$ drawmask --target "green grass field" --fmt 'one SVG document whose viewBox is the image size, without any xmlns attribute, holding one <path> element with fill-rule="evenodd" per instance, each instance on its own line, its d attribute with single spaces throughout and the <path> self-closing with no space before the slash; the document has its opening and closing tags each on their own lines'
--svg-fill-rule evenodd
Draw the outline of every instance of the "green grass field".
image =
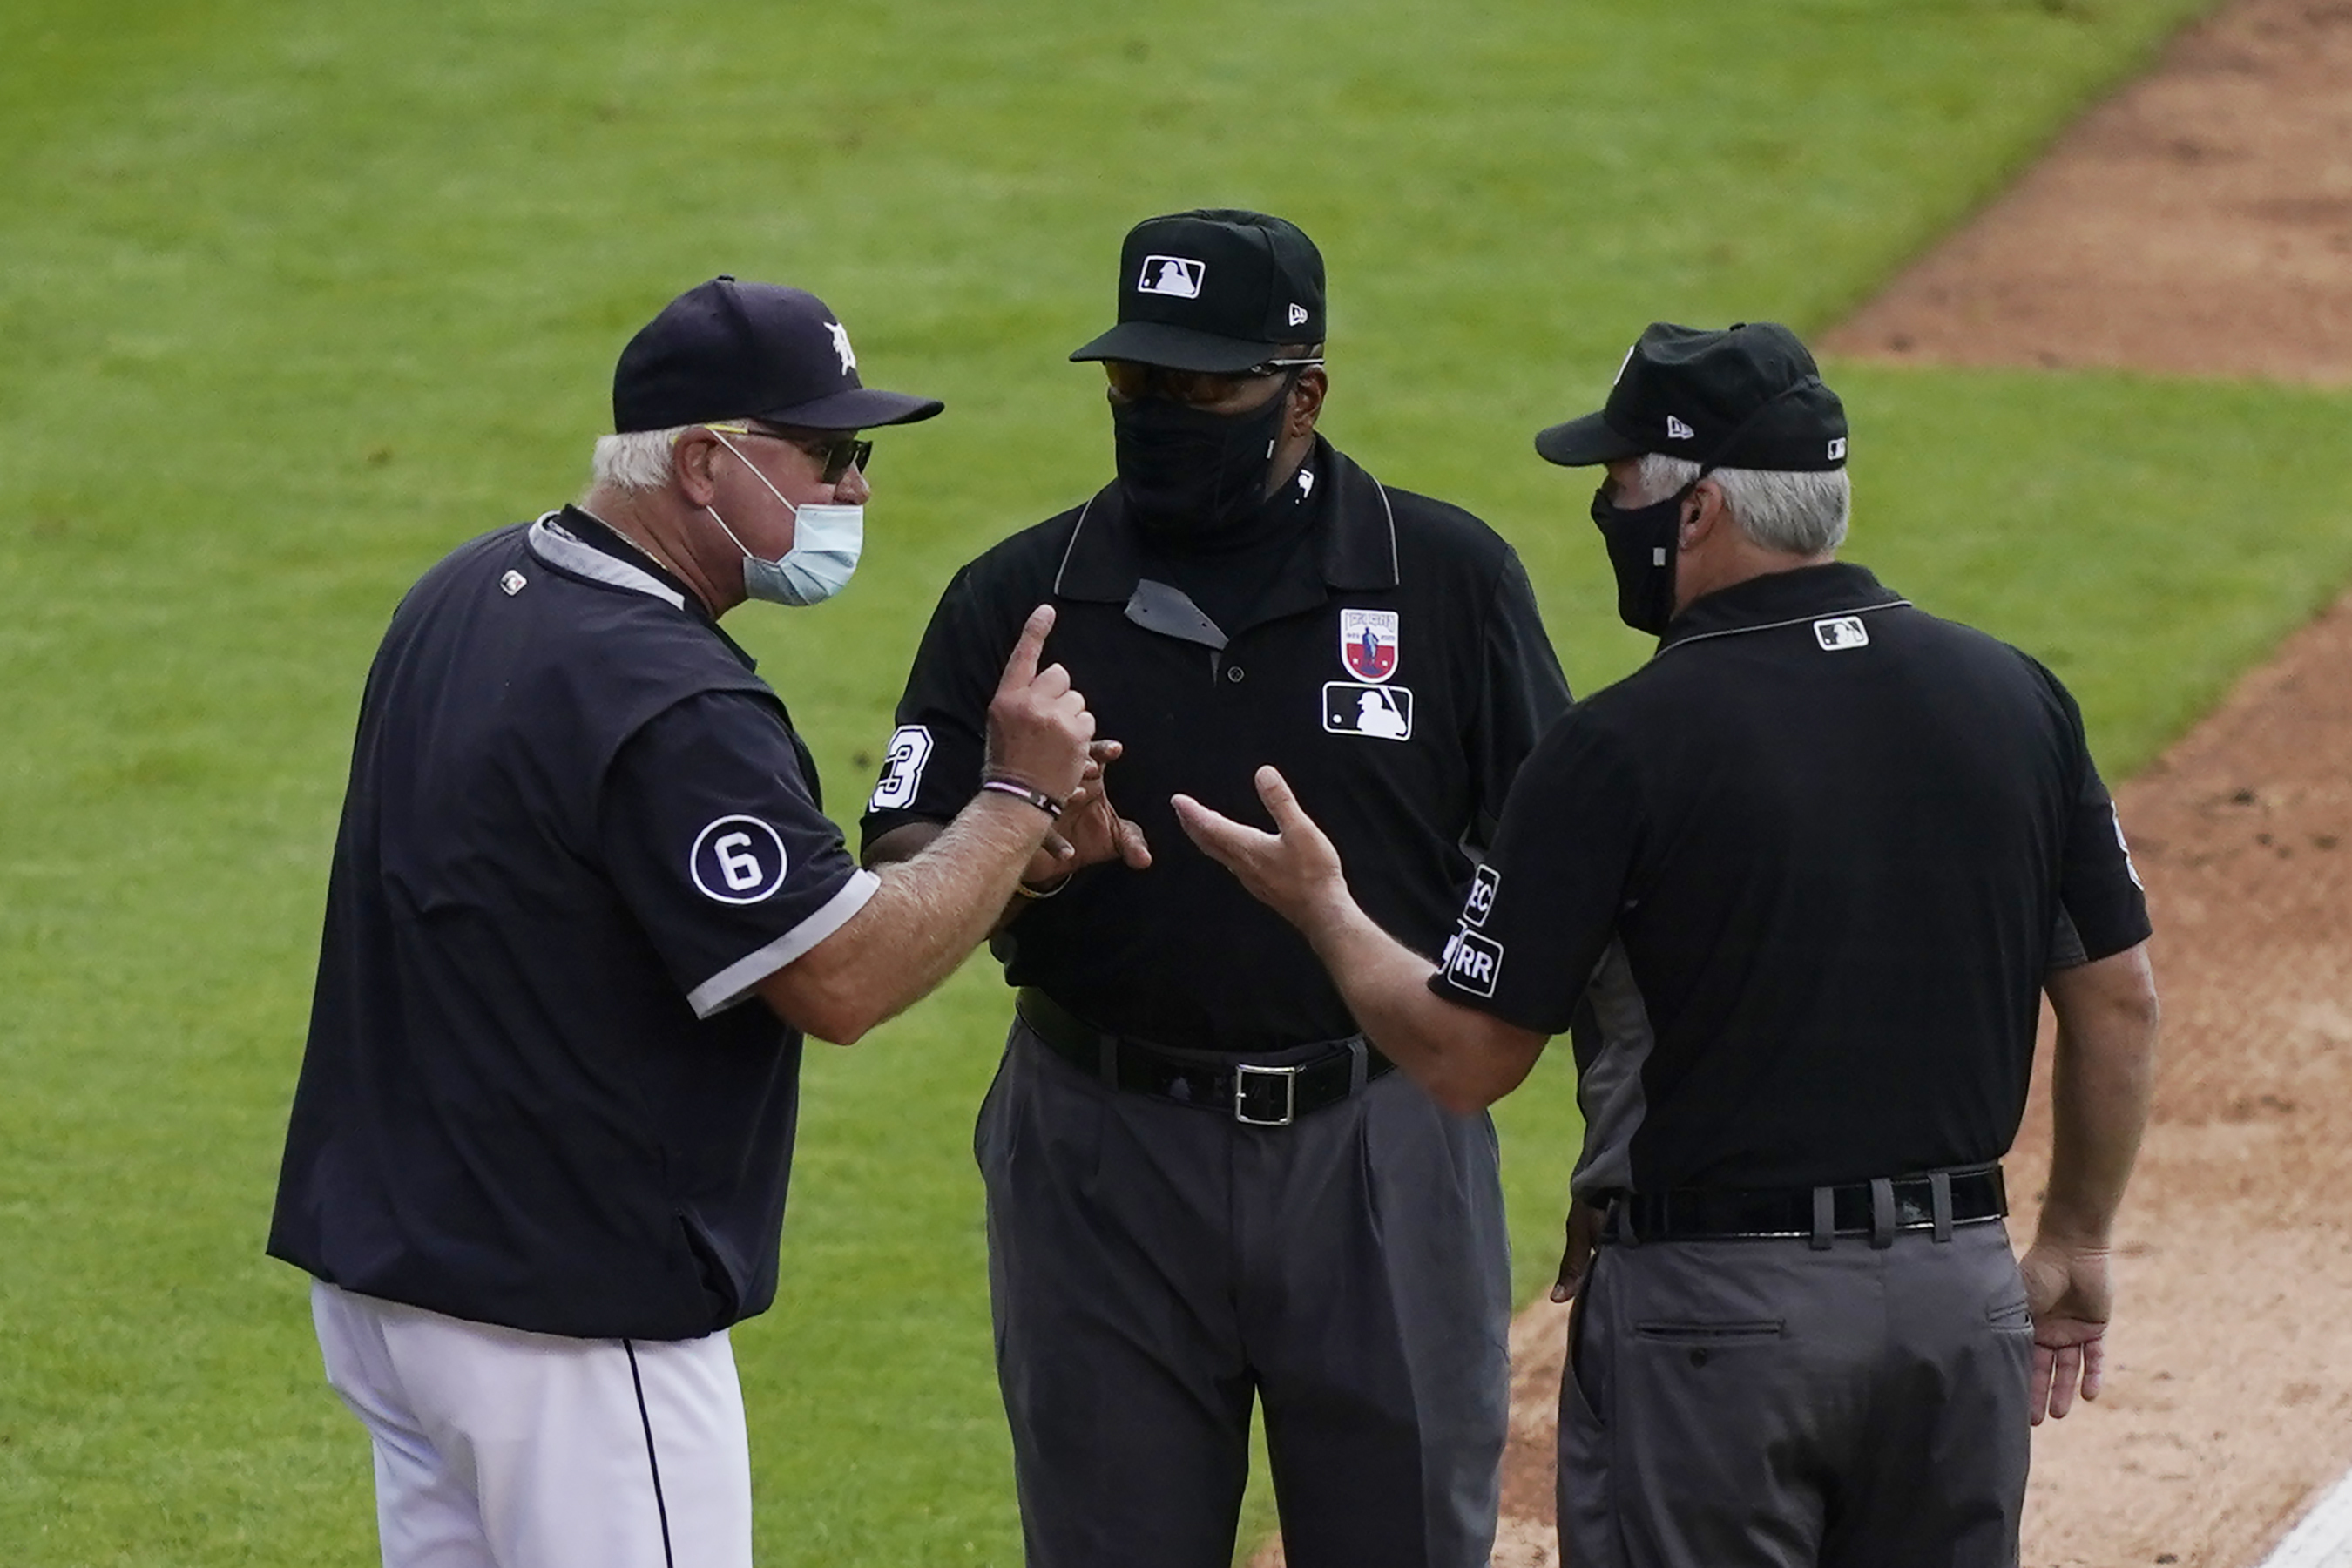
<svg viewBox="0 0 2352 1568">
<path fill-rule="evenodd" d="M 676 290 L 721 269 L 814 287 L 847 319 L 870 381 L 945 395 L 949 416 L 882 443 L 868 564 L 842 602 L 794 616 L 751 606 L 730 622 L 791 702 L 846 817 L 855 814 L 915 637 L 947 574 L 986 542 L 1083 495 L 1109 471 L 1097 374 L 1062 356 L 1108 319 L 1118 237 L 1139 216 L 1199 204 L 1257 205 L 1293 216 L 1321 241 L 1333 276 L 1331 434 L 1387 480 L 1469 504 L 1519 544 L 1580 689 L 1630 668 L 1644 644 L 1616 625 L 1580 483 L 1532 458 L 1534 427 L 1595 405 L 1624 345 L 1646 320 L 1830 321 L 1993 190 L 2090 96 L 2142 64 L 2196 0 L 1695 0 L 1684 5 L 1203 0 L 1160 15 L 1064 3 L 672 10 L 520 0 L 492 5 L 16 0 L 0 16 L 0 1554 L 20 1564 L 354 1564 L 373 1560 L 364 1440 L 320 1381 L 299 1278 L 258 1253 L 306 1008 L 324 869 L 361 678 L 387 612 L 415 574 L 457 541 L 573 494 L 625 335 Z M 1832 367 L 1853 416 L 1859 514 L 1851 552 L 1921 602 L 2019 641 L 2075 684 L 2110 774 L 2130 773 L 2352 574 L 2352 478 L 2336 458 L 2352 399 L 2309 391 L 2096 376 Z M 814 1050 L 780 1306 L 740 1332 L 767 1564 L 1017 1563 L 1017 1527 L 992 1379 L 969 1116 L 992 1069 L 1005 1001 L 984 963 L 853 1053 Z M 1546 1279 L 1576 1119 L 1556 1062 L 1502 1110 L 1523 1289 Z"/>
</svg>

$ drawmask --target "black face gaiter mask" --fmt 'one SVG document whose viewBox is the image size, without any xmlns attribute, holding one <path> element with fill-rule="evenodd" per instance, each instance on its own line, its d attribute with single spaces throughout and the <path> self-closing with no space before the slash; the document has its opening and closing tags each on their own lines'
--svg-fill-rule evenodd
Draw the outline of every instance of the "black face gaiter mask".
<svg viewBox="0 0 2352 1568">
<path fill-rule="evenodd" d="M 1211 414 L 1159 397 L 1112 404 L 1117 472 L 1126 504 L 1139 532 L 1157 545 L 1179 551 L 1213 549 L 1234 541 L 1250 527 L 1262 498 L 1295 374 L 1261 407 L 1232 415 Z"/>
<path fill-rule="evenodd" d="M 1618 609 L 1622 620 L 1634 629 L 1653 635 L 1662 634 L 1673 616 L 1681 511 L 1696 481 L 1659 501 L 1630 510 L 1616 506 L 1606 479 L 1592 498 L 1591 517 L 1601 533 L 1618 586 Z"/>
</svg>

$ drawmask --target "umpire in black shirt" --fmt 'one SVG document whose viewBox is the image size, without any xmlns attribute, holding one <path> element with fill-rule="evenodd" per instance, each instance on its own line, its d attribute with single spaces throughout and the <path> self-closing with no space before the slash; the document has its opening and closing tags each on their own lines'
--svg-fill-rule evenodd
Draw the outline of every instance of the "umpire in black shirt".
<svg viewBox="0 0 2352 1568">
<path fill-rule="evenodd" d="M 1663 636 L 1654 659 L 1557 724 L 1526 763 L 1446 952 L 1435 967 L 1383 936 L 1355 907 L 1336 851 L 1276 772 L 1259 780 L 1277 836 L 1181 803 L 1187 829 L 1308 934 L 1376 1044 L 1457 1110 L 1486 1105 L 1518 1084 L 1550 1035 L 1572 1033 L 1587 1126 L 1559 1296 L 1579 1295 L 1561 1410 L 1559 1521 L 1569 1559 L 1582 1565 L 2014 1564 L 2032 1422 L 2096 1394 L 2108 1301 L 2107 1238 L 2146 1116 L 2157 1020 L 2144 901 L 2072 700 L 2052 673 L 2011 647 L 1917 610 L 1860 568 L 1833 562 L 1849 511 L 1844 411 L 1787 330 L 1762 322 L 1711 332 L 1655 324 L 1634 345 L 1602 412 L 1543 432 L 1538 450 L 1553 462 L 1608 468 L 1595 507 L 1629 624 Z M 2057 1010 L 2055 1151 L 2039 1237 L 2019 1268 L 2008 1248 L 1999 1162 L 2021 1120 L 2042 992 Z"/>
<path fill-rule="evenodd" d="M 1507 1259 L 1492 1130 L 1481 1110 L 1448 1115 L 1375 1050 L 1302 940 L 1176 835 L 1169 798 L 1179 790 L 1239 808 L 1257 762 L 1278 758 L 1349 849 L 1371 917 L 1409 944 L 1437 951 L 1521 758 L 1568 699 L 1524 573 L 1505 542 L 1460 509 L 1385 486 L 1315 434 L 1325 390 L 1323 266 L 1307 237 L 1282 219 L 1228 209 L 1148 219 L 1124 243 L 1116 327 L 1072 357 L 1105 363 L 1118 479 L 1086 502 L 996 545 L 950 584 L 915 659 L 889 763 L 864 823 L 869 860 L 904 855 L 964 806 L 978 781 L 985 683 L 1030 605 L 1045 597 L 1061 611 L 1049 644 L 1126 752 L 1109 779 L 1130 820 L 1096 804 L 1063 826 L 1087 869 L 1039 862 L 998 943 L 1019 1015 L 980 1123 L 1000 1363 L 1030 1562 L 1040 1568 L 1225 1568 L 1232 1559 L 1254 1398 L 1262 1403 L 1288 1561 L 1297 1568 L 1484 1568 L 1492 1545 L 1507 1412 Z"/>
</svg>

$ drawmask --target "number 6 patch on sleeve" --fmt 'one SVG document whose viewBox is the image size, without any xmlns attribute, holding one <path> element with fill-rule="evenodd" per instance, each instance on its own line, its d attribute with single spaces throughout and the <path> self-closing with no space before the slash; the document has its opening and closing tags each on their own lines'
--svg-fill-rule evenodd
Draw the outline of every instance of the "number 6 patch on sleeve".
<svg viewBox="0 0 2352 1568">
<path fill-rule="evenodd" d="M 773 895 L 782 885 L 788 866 L 782 837 L 772 825 L 758 817 L 732 814 L 711 822 L 698 836 L 689 858 L 689 871 L 695 885 L 706 896 L 722 903 L 741 905 L 760 902 Z"/>
</svg>

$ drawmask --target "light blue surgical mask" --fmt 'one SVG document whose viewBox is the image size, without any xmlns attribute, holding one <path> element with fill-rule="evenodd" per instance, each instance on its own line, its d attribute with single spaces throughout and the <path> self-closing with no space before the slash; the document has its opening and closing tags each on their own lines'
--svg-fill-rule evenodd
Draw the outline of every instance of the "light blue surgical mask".
<svg viewBox="0 0 2352 1568">
<path fill-rule="evenodd" d="M 712 432 L 794 516 L 795 522 L 793 545 L 782 558 L 772 560 L 751 553 L 715 509 L 705 508 L 744 555 L 744 588 L 748 597 L 790 606 L 808 606 L 832 597 L 849 583 L 862 553 L 864 508 L 860 505 L 823 504 L 793 505 L 721 432 Z"/>
</svg>

